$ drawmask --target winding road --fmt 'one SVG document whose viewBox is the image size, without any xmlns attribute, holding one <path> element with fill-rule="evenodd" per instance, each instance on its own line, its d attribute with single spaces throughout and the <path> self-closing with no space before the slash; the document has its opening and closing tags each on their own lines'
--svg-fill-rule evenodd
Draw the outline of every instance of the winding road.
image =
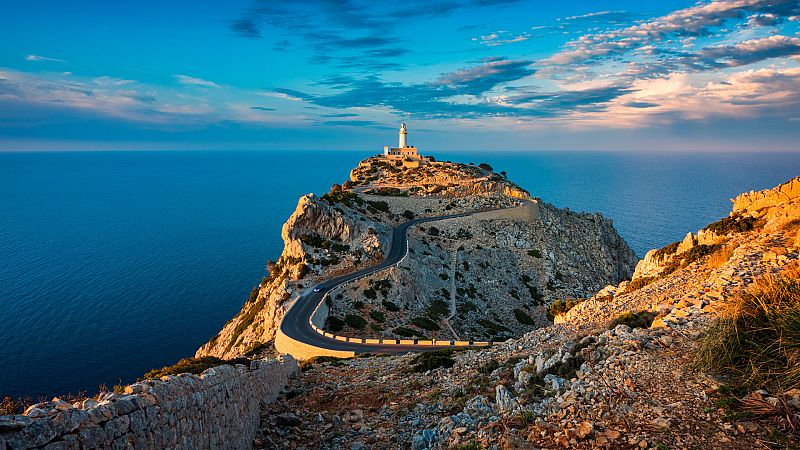
<svg viewBox="0 0 800 450">
<path fill-rule="evenodd" d="M 364 353 L 402 354 L 411 351 L 427 351 L 440 348 L 453 348 L 449 345 L 416 345 L 372 344 L 342 341 L 324 336 L 313 329 L 309 321 L 311 316 L 329 291 L 342 284 L 358 278 L 373 274 L 398 263 L 404 259 L 408 253 L 408 230 L 411 226 L 422 223 L 469 216 L 478 213 L 493 210 L 481 210 L 465 213 L 412 219 L 396 226 L 393 231 L 392 246 L 386 258 L 377 265 L 333 278 L 318 284 L 300 295 L 284 316 L 280 325 L 281 331 L 287 336 L 293 339 L 312 346 L 325 349 L 343 351 L 352 351 L 358 354 Z"/>
</svg>

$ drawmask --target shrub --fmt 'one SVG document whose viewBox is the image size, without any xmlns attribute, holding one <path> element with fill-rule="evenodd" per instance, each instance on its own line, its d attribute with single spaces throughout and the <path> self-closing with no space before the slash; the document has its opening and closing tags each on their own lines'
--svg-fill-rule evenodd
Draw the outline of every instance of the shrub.
<svg viewBox="0 0 800 450">
<path fill-rule="evenodd" d="M 655 281 L 659 279 L 659 277 L 652 276 L 654 277 L 641 277 L 631 280 L 626 287 L 625 292 L 632 292 L 650 284 Z"/>
<path fill-rule="evenodd" d="M 373 209 L 380 212 L 388 213 L 390 212 L 390 208 L 387 202 L 385 201 L 367 201 L 367 204 Z"/>
<path fill-rule="evenodd" d="M 377 299 L 377 293 L 375 289 L 371 287 L 366 289 L 365 289 L 363 293 L 366 298 L 371 299 Z"/>
<path fill-rule="evenodd" d="M 585 299 L 573 299 L 560 299 L 553 301 L 550 305 L 548 309 L 548 313 L 551 318 L 561 314 L 565 313 L 584 300 Z"/>
<path fill-rule="evenodd" d="M 713 232 L 718 235 L 723 236 L 732 233 L 738 233 L 750 231 L 756 228 L 760 225 L 758 219 L 749 216 L 745 217 L 739 215 L 735 215 L 721 219 L 706 226 L 705 229 Z"/>
<path fill-rule="evenodd" d="M 382 323 L 385 322 L 385 317 L 384 313 L 381 312 L 376 310 L 372 310 L 370 313 L 371 317 L 378 322 Z"/>
<path fill-rule="evenodd" d="M 432 227 L 429 228 L 427 232 L 430 236 L 439 236 L 440 232 L 438 228 L 432 226 Z"/>
<path fill-rule="evenodd" d="M 719 267 L 726 263 L 730 259 L 733 254 L 735 247 L 731 245 L 725 245 L 710 255 L 707 261 L 707 264 L 712 267 Z"/>
<path fill-rule="evenodd" d="M 385 300 L 382 303 L 383 307 L 387 310 L 391 312 L 396 312 L 400 310 L 400 307 L 391 301 Z"/>
<path fill-rule="evenodd" d="M 454 351 L 450 349 L 443 349 L 428 352 L 424 352 L 416 356 L 411 362 L 412 365 L 411 370 L 418 373 L 436 369 L 441 367 L 450 368 L 455 364 L 455 360 L 452 357 Z"/>
<path fill-rule="evenodd" d="M 408 220 L 414 219 L 415 215 L 412 211 L 408 210 L 405 210 L 402 214 L 402 216 Z"/>
<path fill-rule="evenodd" d="M 144 374 L 143 379 L 157 379 L 166 375 L 175 375 L 183 373 L 201 374 L 206 369 L 225 364 L 241 364 L 250 365 L 250 360 L 246 358 L 238 358 L 229 360 L 225 360 L 215 357 L 205 356 L 197 358 L 186 358 L 182 359 L 177 363 L 171 366 L 167 366 L 160 369 L 154 369 Z"/>
<path fill-rule="evenodd" d="M 449 275 L 445 273 L 441 273 L 437 276 L 444 281 L 445 281 L 449 279 Z"/>
<path fill-rule="evenodd" d="M 476 322 L 492 335 L 499 335 L 504 333 L 508 333 L 511 331 L 504 326 L 497 323 L 489 319 L 480 319 Z"/>
<path fill-rule="evenodd" d="M 531 256 L 537 258 L 542 258 L 542 254 L 540 250 L 536 249 L 532 249 L 527 252 L 529 256 Z"/>
<path fill-rule="evenodd" d="M 786 390 L 800 387 L 800 281 L 795 277 L 766 277 L 758 280 L 746 291 L 731 299 L 727 308 L 701 339 L 696 356 L 696 364 L 704 371 L 728 375 L 738 384 L 750 388 L 761 388 Z"/>
<path fill-rule="evenodd" d="M 528 325 L 534 325 L 535 323 L 533 319 L 522 309 L 516 308 L 513 312 L 517 321 L 523 324 Z"/>
<path fill-rule="evenodd" d="M 428 331 L 433 331 L 440 330 L 439 325 L 434 321 L 429 318 L 425 317 L 416 317 L 411 320 L 411 323 L 418 327 Z"/>
<path fill-rule="evenodd" d="M 345 323 L 344 321 L 334 316 L 329 316 L 326 321 L 326 328 L 333 332 L 337 332 L 341 331 L 344 327 Z"/>
<path fill-rule="evenodd" d="M 628 311 L 623 313 L 610 322 L 608 326 L 609 329 L 613 329 L 619 325 L 626 325 L 632 328 L 649 328 L 651 325 L 657 314 L 651 311 L 646 311 L 632 312 Z"/>
<path fill-rule="evenodd" d="M 360 330 L 364 329 L 367 323 L 365 319 L 362 316 L 354 314 L 349 314 L 345 316 L 344 322 L 349 326 L 356 329 Z"/>
<path fill-rule="evenodd" d="M 676 253 L 677 249 L 681 242 L 673 242 L 657 250 L 653 255 L 655 259 L 663 259 L 666 255 L 670 255 Z"/>
<path fill-rule="evenodd" d="M 427 310 L 428 315 L 433 319 L 437 319 L 441 316 L 447 316 L 450 312 L 448 303 L 440 299 L 437 299 L 432 301 Z"/>
<path fill-rule="evenodd" d="M 365 306 L 364 302 L 360 301 L 356 300 L 358 301 L 353 301 L 352 304 L 353 308 L 359 310 L 364 308 Z"/>
<path fill-rule="evenodd" d="M 411 328 L 404 327 L 400 326 L 401 327 L 396 327 L 393 331 L 394 334 L 403 337 L 411 337 L 418 336 L 422 337 L 423 335 L 418 332 L 418 331 Z"/>
</svg>

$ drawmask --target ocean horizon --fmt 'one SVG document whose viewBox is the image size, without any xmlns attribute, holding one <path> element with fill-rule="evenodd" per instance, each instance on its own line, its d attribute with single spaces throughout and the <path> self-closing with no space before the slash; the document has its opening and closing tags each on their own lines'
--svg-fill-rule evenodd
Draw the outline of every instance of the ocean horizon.
<svg viewBox="0 0 800 450">
<path fill-rule="evenodd" d="M 0 396 L 48 397 L 131 382 L 148 370 L 170 364 L 192 354 L 238 312 L 249 291 L 265 275 L 267 259 L 277 259 L 282 249 L 281 226 L 293 211 L 299 197 L 310 192 L 321 195 L 334 183 L 344 183 L 351 168 L 371 153 L 350 151 L 202 151 L 0 152 L 0 318 L 0 359 L 6 363 L 0 374 Z M 648 249 L 660 247 L 729 214 L 731 198 L 742 192 L 772 187 L 800 173 L 800 153 L 694 153 L 570 152 L 432 152 L 436 159 L 478 163 L 486 162 L 532 194 L 558 206 L 576 211 L 600 212 L 614 220 L 615 227 L 640 258 Z"/>
</svg>

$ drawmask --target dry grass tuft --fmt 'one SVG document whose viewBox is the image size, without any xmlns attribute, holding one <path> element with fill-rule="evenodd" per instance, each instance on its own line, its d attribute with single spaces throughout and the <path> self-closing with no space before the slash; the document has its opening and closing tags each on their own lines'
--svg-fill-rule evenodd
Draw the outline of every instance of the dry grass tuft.
<svg viewBox="0 0 800 450">
<path fill-rule="evenodd" d="M 731 301 L 721 317 L 709 329 L 701 340 L 696 356 L 696 362 L 699 369 L 707 372 L 729 375 L 739 385 L 749 388 L 765 388 L 776 393 L 800 386 L 800 281 L 795 273 L 776 277 L 765 277 L 758 280 L 747 290 Z"/>
<path fill-rule="evenodd" d="M 718 268 L 727 262 L 731 258 L 736 247 L 729 244 L 724 246 L 710 255 L 707 261 L 707 265 L 714 268 Z"/>
</svg>

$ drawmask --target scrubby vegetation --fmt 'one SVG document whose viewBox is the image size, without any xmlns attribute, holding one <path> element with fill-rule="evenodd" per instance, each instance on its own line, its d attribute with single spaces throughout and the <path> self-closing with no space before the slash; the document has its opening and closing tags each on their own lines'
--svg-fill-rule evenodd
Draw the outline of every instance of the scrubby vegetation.
<svg viewBox="0 0 800 450">
<path fill-rule="evenodd" d="M 215 357 L 205 356 L 197 358 L 186 358 L 182 359 L 177 363 L 171 366 L 167 366 L 160 369 L 154 369 L 146 373 L 141 379 L 157 379 L 163 376 L 170 375 L 175 375 L 183 373 L 201 374 L 206 369 L 226 364 L 243 364 L 249 366 L 250 360 L 246 358 L 238 358 L 229 360 L 225 360 Z"/>
<path fill-rule="evenodd" d="M 585 299 L 573 299 L 569 298 L 567 299 L 558 299 L 552 302 L 548 309 L 548 315 L 551 319 L 560 314 L 565 313 L 584 300 Z"/>
<path fill-rule="evenodd" d="M 534 325 L 535 321 L 522 309 L 516 308 L 513 312 L 517 321 L 525 325 Z"/>
<path fill-rule="evenodd" d="M 701 339 L 696 358 L 697 365 L 704 371 L 731 376 L 737 385 L 755 389 L 760 388 L 783 390 L 800 387 L 800 279 L 795 274 L 778 278 L 768 277 L 756 281 L 749 290 L 732 299 L 722 316 L 709 329 Z"/>
<path fill-rule="evenodd" d="M 532 249 L 527 252 L 529 256 L 531 256 L 537 258 L 542 258 L 542 254 L 540 250 L 536 249 Z"/>
<path fill-rule="evenodd" d="M 449 368 L 455 364 L 455 361 L 452 357 L 454 351 L 450 349 L 444 349 L 427 352 L 424 352 L 416 356 L 411 362 L 412 365 L 411 370 L 414 372 L 424 372 L 442 367 Z"/>
<path fill-rule="evenodd" d="M 733 233 L 747 232 L 759 227 L 760 224 L 758 219 L 749 216 L 745 217 L 740 215 L 736 215 L 721 219 L 706 226 L 705 229 L 713 232 L 718 235 L 722 236 Z"/>
<path fill-rule="evenodd" d="M 329 316 L 326 321 L 326 328 L 335 333 L 340 331 L 344 328 L 345 322 L 337 317 L 333 316 Z"/>
<path fill-rule="evenodd" d="M 677 250 L 681 242 L 673 242 L 659 249 L 654 252 L 654 259 L 663 259 L 665 256 L 674 254 Z"/>
<path fill-rule="evenodd" d="M 428 331 L 433 331 L 440 330 L 439 324 L 427 317 L 416 317 L 411 320 L 411 323 L 418 327 Z"/>
<path fill-rule="evenodd" d="M 354 314 L 347 314 L 344 320 L 345 324 L 355 329 L 360 330 L 364 329 L 367 323 L 367 322 L 362 316 Z"/>
<path fill-rule="evenodd" d="M 613 329 L 619 325 L 626 325 L 632 328 L 648 328 L 652 325 L 653 321 L 657 315 L 657 313 L 650 311 L 644 311 L 632 312 L 628 311 L 623 313 L 610 322 L 608 326 L 609 329 Z"/>
</svg>

